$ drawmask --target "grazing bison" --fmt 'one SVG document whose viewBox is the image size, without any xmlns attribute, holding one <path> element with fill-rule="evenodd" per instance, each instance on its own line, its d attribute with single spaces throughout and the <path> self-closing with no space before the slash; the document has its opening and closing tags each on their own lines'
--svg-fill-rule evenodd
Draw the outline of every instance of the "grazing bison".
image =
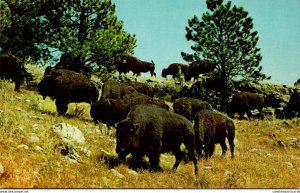
<svg viewBox="0 0 300 193">
<path fill-rule="evenodd" d="M 196 174 L 198 173 L 197 158 L 197 154 L 195 150 L 195 140 L 194 131 L 192 127 L 192 123 L 184 117 L 175 113 L 166 110 L 155 105 L 141 104 L 133 107 L 130 111 L 126 119 L 118 123 L 116 134 L 117 144 L 116 151 L 119 157 L 123 162 L 126 160 L 126 156 L 131 153 L 134 164 L 133 163 L 133 168 L 138 167 L 144 155 L 148 156 L 151 170 L 157 171 L 161 170 L 159 165 L 160 159 L 160 154 L 166 152 L 171 152 L 176 156 L 176 161 L 173 167 L 173 171 L 176 171 L 184 156 L 184 152 L 181 151 L 180 146 L 183 143 L 188 150 L 190 159 L 193 160 L 195 173 Z"/>
<path fill-rule="evenodd" d="M 212 106 L 208 103 L 204 101 L 197 99 L 186 97 L 181 97 L 183 98 L 179 98 L 174 101 L 173 106 L 174 112 L 180 114 L 184 116 L 191 121 L 193 121 L 196 113 L 199 111 L 207 109 L 212 109 Z"/>
<path fill-rule="evenodd" d="M 189 75 L 186 78 L 187 81 L 191 80 L 191 78 L 197 79 L 198 78 L 200 74 L 208 73 L 213 71 L 215 67 L 215 65 L 206 61 L 193 61 L 189 66 L 187 75 Z"/>
<path fill-rule="evenodd" d="M 58 69 L 49 67 L 45 70 L 44 77 L 38 85 L 38 92 L 42 95 L 44 99 L 48 96 L 51 98 L 56 100 L 57 111 L 60 115 L 64 115 L 67 111 L 69 103 L 74 102 L 85 102 L 90 103 L 97 101 L 99 96 L 98 87 L 95 82 L 91 81 L 88 77 L 82 74 L 73 71 L 62 69 Z"/>
<path fill-rule="evenodd" d="M 116 81 L 111 80 L 106 82 L 105 82 L 102 87 L 102 93 L 100 99 L 102 101 L 109 99 L 119 99 L 124 97 L 125 95 L 133 93 L 138 93 L 133 87 Z"/>
<path fill-rule="evenodd" d="M 162 71 L 162 77 L 166 78 L 168 74 L 169 75 L 172 75 L 172 78 L 178 77 L 180 72 L 181 69 L 181 71 L 185 78 L 186 78 L 188 74 L 187 75 L 188 71 L 188 65 L 184 64 L 177 63 L 173 63 L 169 65 L 168 68 L 164 68 Z"/>
<path fill-rule="evenodd" d="M 10 54 L 1 53 L 0 56 L 0 78 L 3 79 L 10 79 L 14 81 L 15 82 L 15 86 L 14 90 L 17 91 L 19 91 L 21 83 L 24 79 L 32 80 L 33 76 L 25 69 L 24 65 L 19 59 L 14 56 Z"/>
<path fill-rule="evenodd" d="M 264 106 L 264 102 L 263 98 L 259 95 L 254 93 L 246 92 L 238 92 L 240 93 L 235 93 L 232 98 L 231 102 L 227 105 L 226 112 L 227 113 L 229 117 L 234 118 L 234 114 L 237 113 L 239 114 L 240 118 L 242 118 L 246 112 L 249 119 L 252 117 L 255 118 L 263 118 L 263 115 L 262 110 Z M 255 109 L 258 111 L 258 115 L 254 116 L 253 116 L 251 111 L 254 111 Z"/>
<path fill-rule="evenodd" d="M 98 121 L 105 123 L 109 125 L 114 125 L 124 119 L 125 119 L 132 106 L 139 104 L 154 104 L 159 106 L 168 110 L 170 108 L 169 107 L 164 101 L 160 100 L 153 99 L 150 97 L 146 95 L 138 93 L 131 93 L 133 94 L 128 94 L 123 97 L 124 98 L 111 99 L 101 100 L 91 105 L 90 115 L 95 123 Z"/>
<path fill-rule="evenodd" d="M 115 67 L 117 71 L 121 74 L 123 73 L 127 73 L 130 71 L 132 71 L 134 75 L 141 76 L 139 75 L 143 72 L 150 72 L 151 76 L 156 76 L 155 72 L 155 65 L 153 61 L 149 62 L 143 61 L 135 57 L 127 55 L 123 55 L 115 64 Z"/>
<path fill-rule="evenodd" d="M 231 158 L 235 157 L 234 156 L 234 147 L 235 127 L 234 122 L 229 118 L 217 112 L 210 110 L 205 110 L 198 112 L 195 116 L 195 122 L 194 126 L 196 142 L 196 148 L 198 155 L 202 155 L 202 150 L 204 150 L 206 158 L 212 157 L 215 147 L 216 142 L 221 144 L 222 150 L 222 156 L 224 156 L 227 150 L 226 141 L 227 137 L 230 147 L 231 153 Z"/>
<path fill-rule="evenodd" d="M 153 87 L 148 84 L 140 82 L 125 82 L 122 84 L 126 84 L 125 85 L 133 87 L 138 93 L 141 93 L 149 96 L 152 97 L 154 96 L 154 92 Z"/>
</svg>

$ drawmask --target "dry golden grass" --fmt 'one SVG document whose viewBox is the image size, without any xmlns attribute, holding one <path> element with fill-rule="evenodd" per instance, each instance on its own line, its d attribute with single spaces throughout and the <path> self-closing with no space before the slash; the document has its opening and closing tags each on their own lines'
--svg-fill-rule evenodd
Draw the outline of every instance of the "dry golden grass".
<svg viewBox="0 0 300 193">
<path fill-rule="evenodd" d="M 199 176 L 195 176 L 192 163 L 181 163 L 176 173 L 170 171 L 175 160 L 171 154 L 161 154 L 161 165 L 165 171 L 158 173 L 152 173 L 147 170 L 139 171 L 137 176 L 131 174 L 127 166 L 121 165 L 114 169 L 123 174 L 123 178 L 118 177 L 103 163 L 98 159 L 101 148 L 116 156 L 114 136 L 99 132 L 101 124 L 95 126 L 92 122 L 89 113 L 90 106 L 86 104 L 71 104 L 66 117 L 58 116 L 53 101 L 49 99 L 44 100 L 34 91 L 28 91 L 23 88 L 20 93 L 14 92 L 14 84 L 7 81 L 0 81 L 0 163 L 4 168 L 4 173 L 0 175 L 0 188 L 7 188 L 300 188 L 300 149 L 289 145 L 288 142 L 290 138 L 300 138 L 300 120 L 267 120 L 241 121 L 235 120 L 236 126 L 236 150 L 235 158 L 231 161 L 229 151 L 225 158 L 221 158 L 221 148 L 217 145 L 215 154 L 208 160 L 200 160 L 198 164 L 200 171 Z M 91 152 L 90 156 L 82 155 L 83 163 L 71 163 L 60 154 L 53 149 L 57 141 L 51 131 L 51 126 L 60 122 L 64 122 L 77 127 L 85 134 L 86 146 Z M 30 142 L 28 138 L 32 133 L 40 138 L 40 142 Z M 21 144 L 26 144 L 30 149 L 16 148 Z M 286 145 L 285 149 L 281 147 L 276 142 L 281 141 Z M 40 128 L 35 130 L 31 127 L 35 124 L 39 124 Z M 40 152 L 33 149 L 38 146 L 44 149 Z M 293 167 L 289 168 L 286 162 L 291 163 Z"/>
</svg>

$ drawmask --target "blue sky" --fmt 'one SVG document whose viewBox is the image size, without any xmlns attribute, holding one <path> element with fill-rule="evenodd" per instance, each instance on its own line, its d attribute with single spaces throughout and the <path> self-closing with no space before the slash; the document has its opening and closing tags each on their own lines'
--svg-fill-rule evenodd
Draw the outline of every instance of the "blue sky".
<svg viewBox="0 0 300 193">
<path fill-rule="evenodd" d="M 195 15 L 201 18 L 202 14 L 207 11 L 205 0 L 112 0 L 117 6 L 117 12 L 118 18 L 124 22 L 125 30 L 130 33 L 136 34 L 137 42 L 134 55 L 140 59 L 148 61 L 153 60 L 156 65 L 156 72 L 160 77 L 162 69 L 175 62 L 182 63 L 186 63 L 181 59 L 181 51 L 191 53 L 190 46 L 193 44 L 185 39 L 187 21 Z M 300 76 L 300 0 L 232 0 L 233 4 L 242 5 L 253 19 L 254 26 L 254 30 L 258 31 L 259 39 L 258 47 L 261 48 L 263 72 L 272 77 L 270 81 L 277 84 L 281 84 L 292 85 Z"/>
</svg>

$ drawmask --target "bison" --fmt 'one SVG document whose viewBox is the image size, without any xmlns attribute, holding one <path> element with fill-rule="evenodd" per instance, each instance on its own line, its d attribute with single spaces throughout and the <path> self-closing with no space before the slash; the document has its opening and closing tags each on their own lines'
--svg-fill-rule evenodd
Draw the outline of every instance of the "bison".
<svg viewBox="0 0 300 193">
<path fill-rule="evenodd" d="M 212 106 L 208 103 L 204 101 L 198 99 L 186 97 L 181 97 L 183 98 L 179 98 L 174 101 L 173 106 L 174 112 L 180 114 L 184 116 L 191 121 L 193 121 L 196 113 L 201 110 L 210 109 L 212 109 Z"/>
<path fill-rule="evenodd" d="M 240 118 L 242 118 L 246 112 L 249 119 L 254 118 L 259 118 L 263 119 L 263 115 L 262 110 L 264 106 L 264 98 L 259 95 L 254 93 L 246 92 L 238 92 L 240 93 L 235 93 L 232 97 L 232 99 L 227 106 L 226 111 L 227 115 L 231 118 L 234 118 L 234 114 L 237 113 L 239 114 Z M 255 116 L 253 116 L 251 111 L 253 111 L 256 109 L 259 113 Z"/>
<path fill-rule="evenodd" d="M 114 125 L 120 121 L 126 118 L 127 115 L 130 110 L 134 105 L 141 104 L 154 104 L 166 109 L 169 109 L 169 107 L 164 101 L 160 100 L 153 99 L 150 97 L 146 95 L 138 93 L 133 93 L 125 95 L 123 98 L 101 100 L 97 102 L 92 104 L 91 107 L 90 114 L 93 119 L 94 122 L 97 123 L 97 121 L 108 124 L 109 125 Z"/>
<path fill-rule="evenodd" d="M 168 74 L 169 75 L 172 75 L 173 78 L 178 77 L 180 73 L 181 70 L 181 73 L 184 75 L 185 79 L 188 75 L 187 72 L 188 74 L 188 65 L 184 64 L 177 63 L 173 63 L 169 65 L 168 68 L 164 68 L 162 71 L 162 77 L 166 78 Z"/>
<path fill-rule="evenodd" d="M 145 61 L 143 61 L 133 56 L 125 55 L 124 55 L 115 63 L 115 67 L 117 71 L 121 74 L 123 73 L 127 73 L 130 71 L 132 71 L 134 75 L 141 76 L 139 75 L 143 72 L 150 72 L 151 76 L 156 76 L 155 72 L 155 65 L 153 61 L 149 62 Z"/>
<path fill-rule="evenodd" d="M 215 64 L 205 61 L 194 61 L 189 65 L 188 70 L 187 77 L 185 77 L 187 81 L 191 80 L 192 78 L 197 79 L 201 73 L 202 74 L 212 72 L 215 68 Z"/>
<path fill-rule="evenodd" d="M 105 82 L 102 87 L 102 91 L 100 99 L 102 101 L 109 99 L 119 99 L 124 97 L 125 95 L 133 93 L 138 93 L 132 86 L 126 85 L 126 84 L 111 80 Z"/>
<path fill-rule="evenodd" d="M 75 54 L 69 53 L 65 53 L 61 55 L 60 60 L 55 66 L 55 68 L 59 68 L 63 69 L 70 70 L 77 72 L 82 73 L 91 78 L 92 70 L 91 68 L 85 65 L 85 61 L 81 58 L 78 56 L 73 55 Z"/>
<path fill-rule="evenodd" d="M 203 110 L 198 112 L 195 116 L 195 121 L 194 126 L 195 134 L 196 148 L 198 155 L 201 155 L 203 149 L 205 154 L 206 158 L 212 157 L 215 148 L 215 144 L 220 143 L 222 150 L 222 156 L 225 156 L 227 150 L 226 141 L 226 137 L 229 143 L 231 152 L 231 158 L 234 158 L 234 149 L 235 127 L 234 122 L 230 118 L 212 110 Z"/>
<path fill-rule="evenodd" d="M 138 167 L 144 155 L 148 156 L 151 170 L 156 171 L 162 170 L 159 165 L 160 159 L 160 154 L 166 152 L 171 152 L 176 156 L 176 161 L 173 167 L 173 171 L 176 171 L 180 163 L 184 157 L 184 152 L 181 151 L 180 146 L 183 143 L 188 150 L 190 159 L 193 160 L 195 173 L 196 174 L 198 173 L 197 158 L 197 154 L 195 150 L 195 138 L 192 123 L 184 117 L 155 105 L 145 104 L 141 104 L 133 107 L 130 111 L 126 118 L 117 124 L 116 134 L 117 144 L 116 151 L 121 161 L 125 161 L 128 154 L 132 153 L 133 164 L 133 168 Z"/>
<path fill-rule="evenodd" d="M 298 117 L 300 116 L 300 91 L 299 89 L 295 89 L 292 93 L 290 97 L 290 99 L 284 110 L 287 118 Z"/>
<path fill-rule="evenodd" d="M 67 112 L 68 104 L 72 102 L 85 102 L 89 103 L 96 102 L 99 96 L 98 86 L 95 82 L 91 81 L 88 77 L 82 74 L 73 71 L 62 69 L 58 69 L 50 67 L 47 67 L 44 74 L 43 78 L 38 85 L 38 90 L 45 100 L 48 95 L 51 99 L 55 99 L 58 114 L 63 115 Z"/>
<path fill-rule="evenodd" d="M 151 97 L 155 96 L 154 95 L 154 92 L 153 87 L 146 83 L 138 82 L 126 82 L 122 83 L 128 86 L 131 86 L 132 87 L 139 93 L 145 94 Z"/>
<path fill-rule="evenodd" d="M 19 59 L 12 55 L 11 54 L 1 53 L 0 56 L 0 75 L 1 79 L 10 79 L 14 81 L 15 82 L 15 86 L 14 90 L 17 91 L 19 91 L 20 87 L 21 84 L 24 79 L 32 80 L 33 78 L 32 74 L 28 72 L 27 71 L 25 68 L 23 63 Z"/>
</svg>

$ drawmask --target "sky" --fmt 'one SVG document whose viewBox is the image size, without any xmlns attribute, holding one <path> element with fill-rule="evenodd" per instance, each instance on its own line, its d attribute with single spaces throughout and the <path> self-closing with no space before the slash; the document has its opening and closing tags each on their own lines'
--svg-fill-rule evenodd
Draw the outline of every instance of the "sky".
<svg viewBox="0 0 300 193">
<path fill-rule="evenodd" d="M 181 56 L 181 52 L 193 53 L 190 48 L 193 43 L 185 38 L 186 32 L 185 28 L 188 24 L 187 21 L 195 15 L 199 18 L 208 10 L 206 6 L 205 0 L 113 0 L 117 7 L 117 17 L 124 22 L 124 27 L 127 32 L 136 35 L 137 41 L 137 45 L 134 56 L 145 61 L 154 61 L 156 74 L 160 77 L 162 69 L 167 67 L 172 63 L 186 63 Z M 271 77 L 269 82 L 291 86 L 300 78 L 300 0 L 233 0 L 232 3 L 238 6 L 243 6 L 248 13 L 253 18 L 254 30 L 258 32 L 259 40 L 257 47 L 261 49 L 261 54 L 263 57 L 261 64 L 263 68 L 262 72 Z M 148 77 L 148 73 L 143 75 Z"/>
</svg>

